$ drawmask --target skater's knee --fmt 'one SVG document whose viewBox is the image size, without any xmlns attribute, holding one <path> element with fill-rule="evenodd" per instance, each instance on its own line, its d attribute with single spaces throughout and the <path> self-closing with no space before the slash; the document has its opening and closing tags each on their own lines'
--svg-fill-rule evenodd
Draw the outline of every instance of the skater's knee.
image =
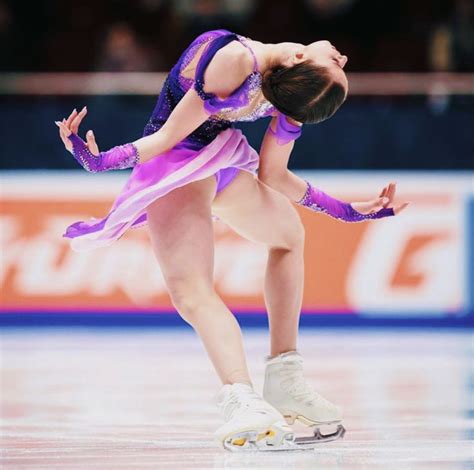
<svg viewBox="0 0 474 470">
<path fill-rule="evenodd" d="M 296 251 L 303 251 L 304 247 L 305 237 L 305 231 L 304 226 L 301 221 L 298 219 L 287 225 L 279 240 L 275 243 L 269 247 L 275 249 L 280 249 Z"/>
<path fill-rule="evenodd" d="M 303 249 L 305 241 L 305 229 L 303 224 L 300 219 L 299 221 L 294 224 L 290 239 L 290 243 L 293 248 L 296 249 Z"/>
<path fill-rule="evenodd" d="M 192 324 L 195 318 L 199 315 L 203 308 L 211 302 L 216 294 L 212 286 L 204 286 L 194 282 L 179 280 L 175 279 L 168 282 L 168 291 L 173 305 L 181 316 L 188 322 Z"/>
</svg>

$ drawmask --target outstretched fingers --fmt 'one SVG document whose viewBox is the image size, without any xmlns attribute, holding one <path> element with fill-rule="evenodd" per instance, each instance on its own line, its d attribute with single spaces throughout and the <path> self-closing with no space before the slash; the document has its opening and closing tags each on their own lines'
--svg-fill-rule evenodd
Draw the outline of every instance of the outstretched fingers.
<svg viewBox="0 0 474 470">
<path fill-rule="evenodd" d="M 71 131 L 66 125 L 64 120 L 62 121 L 55 121 L 55 124 L 59 127 L 60 131 L 60 135 L 63 140 L 68 137 L 71 133 Z"/>
<path fill-rule="evenodd" d="M 407 202 L 405 202 L 393 208 L 394 214 L 397 215 L 407 207 L 410 203 L 409 201 Z"/>
<path fill-rule="evenodd" d="M 393 201 L 395 193 L 396 187 L 396 183 L 389 183 L 388 185 L 384 187 L 379 196 L 379 198 L 385 198 L 383 203 L 383 207 L 388 207 Z"/>
<path fill-rule="evenodd" d="M 87 108 L 85 105 L 80 112 L 70 120 L 70 125 L 68 125 L 69 129 L 76 134 L 78 134 L 78 132 L 79 126 L 83 119 L 87 113 Z"/>
<path fill-rule="evenodd" d="M 387 198 L 387 202 L 383 204 L 383 208 L 392 207 L 394 201 L 396 190 L 396 182 L 391 182 L 381 192 L 380 196 Z M 393 211 L 395 215 L 396 215 L 403 211 L 410 203 L 409 201 L 397 205 L 393 207 Z"/>
<path fill-rule="evenodd" d="M 377 212 L 388 205 L 388 200 L 386 196 L 384 195 L 385 196 L 381 196 L 373 201 L 373 207 L 371 212 Z"/>
<path fill-rule="evenodd" d="M 382 197 L 378 197 L 369 201 L 363 202 L 357 202 L 351 203 L 352 208 L 362 214 L 366 214 L 378 212 L 379 210 L 383 208 L 384 200 Z"/>
<path fill-rule="evenodd" d="M 386 206 L 391 205 L 394 199 L 396 190 L 396 183 L 389 183 L 388 187 L 387 188 L 386 197 L 388 197 L 388 202 Z"/>
<path fill-rule="evenodd" d="M 100 152 L 97 144 L 95 140 L 95 136 L 92 130 L 90 130 L 86 133 L 86 137 L 87 145 L 92 154 L 97 155 L 99 155 Z"/>
<path fill-rule="evenodd" d="M 67 127 L 70 128 L 73 120 L 77 115 L 78 113 L 75 107 L 74 109 L 70 115 L 65 122 Z"/>
<path fill-rule="evenodd" d="M 72 144 L 68 137 L 71 133 L 69 129 L 68 129 L 65 124 L 65 123 L 64 119 L 61 123 L 61 121 L 55 121 L 55 123 L 59 128 L 59 134 L 62 141 L 66 149 L 70 152 L 72 151 Z"/>
<path fill-rule="evenodd" d="M 85 105 L 79 113 L 75 108 L 70 114 L 67 119 L 62 119 L 62 121 L 55 121 L 55 123 L 59 128 L 60 137 L 68 151 L 72 152 L 72 143 L 69 138 L 72 133 L 78 134 L 79 127 L 83 119 L 87 113 L 87 108 Z M 99 155 L 99 149 L 92 131 L 90 129 L 86 135 L 87 146 L 92 154 Z"/>
</svg>

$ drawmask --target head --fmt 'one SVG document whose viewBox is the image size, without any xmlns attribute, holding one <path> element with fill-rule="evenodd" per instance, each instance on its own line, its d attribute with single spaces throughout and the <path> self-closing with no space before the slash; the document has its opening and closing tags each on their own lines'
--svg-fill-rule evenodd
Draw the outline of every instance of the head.
<svg viewBox="0 0 474 470">
<path fill-rule="evenodd" d="M 280 60 L 266 71 L 263 76 L 262 91 L 265 97 L 269 101 L 280 111 L 298 121 L 311 124 L 321 122 L 333 115 L 346 98 L 348 90 L 348 81 L 343 69 L 347 61 L 347 57 L 340 54 L 334 46 L 328 41 L 317 41 L 305 46 L 297 43 L 280 43 Z"/>
</svg>

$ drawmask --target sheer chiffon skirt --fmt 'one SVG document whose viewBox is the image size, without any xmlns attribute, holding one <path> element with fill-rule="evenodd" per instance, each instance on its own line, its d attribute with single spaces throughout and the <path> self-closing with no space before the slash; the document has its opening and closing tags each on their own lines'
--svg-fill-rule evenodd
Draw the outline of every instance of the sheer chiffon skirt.
<svg viewBox="0 0 474 470">
<path fill-rule="evenodd" d="M 102 219 L 92 218 L 87 221 L 79 221 L 69 226 L 63 236 L 71 239 L 71 248 L 75 251 L 86 251 L 109 245 L 119 238 L 130 228 L 135 228 L 145 225 L 147 221 L 146 207 L 158 198 L 162 197 L 172 190 L 194 181 L 216 175 L 219 190 L 231 182 L 240 169 L 256 174 L 258 166 L 258 154 L 250 145 L 240 129 L 231 127 L 223 131 L 209 144 L 198 150 L 189 147 L 185 139 L 170 150 L 142 164 L 135 166 L 129 178 L 114 202 L 108 214 Z"/>
</svg>

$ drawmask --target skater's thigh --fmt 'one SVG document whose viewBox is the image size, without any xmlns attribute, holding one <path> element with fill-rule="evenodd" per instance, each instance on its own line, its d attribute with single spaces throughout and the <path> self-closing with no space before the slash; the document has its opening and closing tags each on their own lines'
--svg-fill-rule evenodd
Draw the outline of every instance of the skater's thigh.
<svg viewBox="0 0 474 470">
<path fill-rule="evenodd" d="M 263 243 L 271 247 L 291 248 L 304 243 L 304 228 L 299 215 L 292 203 L 287 197 L 263 183 L 247 171 L 241 171 L 231 184 L 215 197 L 212 207 L 214 213 L 240 235 L 250 240 Z"/>
<path fill-rule="evenodd" d="M 147 207 L 148 228 L 154 252 L 168 287 L 174 287 L 178 284 L 193 283 L 195 288 L 212 286 L 214 255 L 213 225 L 211 209 L 211 205 L 216 189 L 216 178 L 212 176 L 205 179 L 193 182 L 172 191 L 155 201 Z"/>
</svg>

